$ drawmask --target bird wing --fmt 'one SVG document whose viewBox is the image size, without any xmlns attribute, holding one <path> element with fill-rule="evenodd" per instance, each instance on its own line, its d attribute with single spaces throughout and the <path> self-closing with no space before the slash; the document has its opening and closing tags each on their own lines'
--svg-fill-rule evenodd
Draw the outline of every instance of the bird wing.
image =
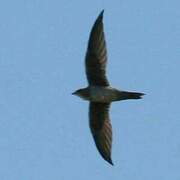
<svg viewBox="0 0 180 180">
<path fill-rule="evenodd" d="M 96 146 L 99 152 L 104 159 L 112 165 L 113 165 L 113 163 L 111 157 L 112 139 L 112 127 L 110 121 L 109 114 L 109 110 L 110 104 L 108 103 L 96 103 L 92 102 L 90 103 L 89 112 L 89 121 L 91 132 L 93 136 Z"/>
<path fill-rule="evenodd" d="M 89 39 L 88 46 L 86 54 L 85 62 L 86 68 L 86 72 L 87 78 L 89 85 L 109 86 L 109 83 L 106 77 L 105 73 L 107 58 L 107 54 L 106 45 L 103 27 L 103 14 L 104 10 L 103 10 L 98 17 L 95 22 L 92 28 Z"/>
</svg>

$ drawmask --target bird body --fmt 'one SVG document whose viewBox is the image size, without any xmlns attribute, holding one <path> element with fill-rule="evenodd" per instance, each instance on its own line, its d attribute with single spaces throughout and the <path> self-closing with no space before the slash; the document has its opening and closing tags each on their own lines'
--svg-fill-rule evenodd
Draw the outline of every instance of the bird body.
<svg viewBox="0 0 180 180">
<path fill-rule="evenodd" d="M 103 27 L 103 10 L 99 15 L 94 24 L 91 31 L 89 39 L 88 44 L 85 60 L 86 75 L 88 82 L 88 87 L 76 90 L 73 94 L 78 96 L 85 100 L 89 101 L 89 124 L 93 138 L 94 138 L 95 144 L 99 152 L 104 159 L 112 165 L 113 163 L 111 158 L 112 140 L 112 128 L 109 115 L 109 110 L 111 102 L 116 101 L 131 99 L 140 99 L 144 95 L 143 93 L 123 91 L 115 88 L 111 87 L 106 75 L 107 54 L 105 37 Z"/>
<path fill-rule="evenodd" d="M 122 91 L 115 88 L 113 88 L 109 86 L 90 86 L 88 87 L 83 89 L 79 89 L 81 90 L 74 93 L 75 94 L 85 100 L 93 102 L 106 103 L 110 103 L 114 101 L 117 101 L 129 99 L 140 99 L 143 94 L 143 93 L 130 92 L 126 91 Z"/>
<path fill-rule="evenodd" d="M 109 103 L 113 101 L 116 101 L 118 97 L 118 90 L 115 89 L 109 86 L 91 86 L 89 87 L 90 91 L 90 101 L 93 102 L 105 103 Z"/>
</svg>

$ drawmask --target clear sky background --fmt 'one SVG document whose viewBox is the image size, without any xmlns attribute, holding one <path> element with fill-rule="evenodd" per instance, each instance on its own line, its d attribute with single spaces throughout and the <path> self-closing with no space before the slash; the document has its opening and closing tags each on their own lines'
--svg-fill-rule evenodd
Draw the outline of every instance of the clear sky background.
<svg viewBox="0 0 180 180">
<path fill-rule="evenodd" d="M 79 0 L 74 1 L 60 0 L 16 0 L 0 0 L 0 7 L 0 180 L 70 180 L 75 179 L 84 180 L 109 179 L 122 180 L 171 180 L 180 180 L 180 62 L 180 0 L 127 0 L 113 1 L 93 0 L 89 1 Z M 104 18 L 105 32 L 109 57 L 107 70 L 108 78 L 113 86 L 124 90 L 139 91 L 147 94 L 142 100 L 128 101 L 114 103 L 111 107 L 111 117 L 113 129 L 113 145 L 112 156 L 115 166 L 111 166 L 101 158 L 97 151 L 88 126 L 88 103 L 70 94 L 75 90 L 87 85 L 84 66 L 84 58 L 90 30 L 96 18 L 102 9 L 105 9 Z"/>
</svg>

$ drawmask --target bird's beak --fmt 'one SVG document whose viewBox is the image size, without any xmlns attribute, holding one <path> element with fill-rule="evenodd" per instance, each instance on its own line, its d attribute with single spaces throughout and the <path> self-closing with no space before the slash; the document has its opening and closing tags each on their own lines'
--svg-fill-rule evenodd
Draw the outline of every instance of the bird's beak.
<svg viewBox="0 0 180 180">
<path fill-rule="evenodd" d="M 75 95 L 77 93 L 73 92 L 72 95 Z"/>
</svg>

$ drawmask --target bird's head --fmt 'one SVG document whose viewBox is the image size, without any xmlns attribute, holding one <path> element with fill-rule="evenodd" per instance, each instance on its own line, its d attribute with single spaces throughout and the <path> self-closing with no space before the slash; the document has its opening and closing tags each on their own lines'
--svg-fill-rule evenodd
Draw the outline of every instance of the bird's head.
<svg viewBox="0 0 180 180">
<path fill-rule="evenodd" d="M 74 95 L 80 96 L 80 94 L 81 94 L 83 90 L 81 89 L 79 89 L 77 90 L 71 94 Z"/>
<path fill-rule="evenodd" d="M 72 95 L 75 95 L 86 100 L 88 100 L 89 96 L 89 90 L 86 88 L 82 88 L 84 89 L 79 89 L 72 93 Z"/>
</svg>

